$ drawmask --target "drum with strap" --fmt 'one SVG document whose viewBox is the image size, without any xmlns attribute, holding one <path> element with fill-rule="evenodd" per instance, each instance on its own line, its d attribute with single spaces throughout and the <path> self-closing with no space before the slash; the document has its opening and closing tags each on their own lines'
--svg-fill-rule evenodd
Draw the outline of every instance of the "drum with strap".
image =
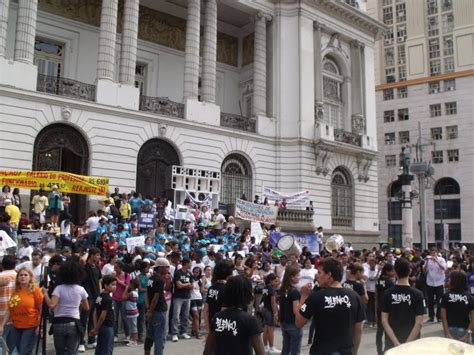
<svg viewBox="0 0 474 355">
<path fill-rule="evenodd" d="M 277 248 L 281 250 L 286 256 L 295 255 L 298 257 L 300 256 L 302 252 L 302 248 L 301 247 L 294 236 L 287 234 L 289 235 L 285 235 L 280 238 L 277 244 Z"/>
</svg>

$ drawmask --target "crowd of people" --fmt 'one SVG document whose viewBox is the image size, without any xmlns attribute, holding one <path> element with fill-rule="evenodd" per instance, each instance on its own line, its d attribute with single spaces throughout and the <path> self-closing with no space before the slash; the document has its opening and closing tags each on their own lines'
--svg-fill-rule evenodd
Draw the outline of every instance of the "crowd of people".
<svg viewBox="0 0 474 355">
<path fill-rule="evenodd" d="M 74 224 L 63 194 L 54 187 L 50 194 L 40 190 L 31 200 L 32 214 L 28 216 L 9 194 L 10 188 L 4 186 L 0 200 L 0 229 L 19 244 L 4 252 L 0 277 L 0 331 L 11 353 L 16 350 L 21 355 L 31 354 L 39 342 L 41 328 L 47 325 L 57 354 L 76 354 L 92 347 L 97 355 L 111 354 L 117 342 L 132 347 L 143 347 L 146 354 L 163 354 L 167 341 L 178 342 L 195 337 L 205 340 L 204 354 L 300 354 L 303 341 L 311 345 L 310 354 L 357 354 L 364 328 L 376 328 L 374 339 L 378 353 L 420 337 L 426 307 L 429 322 L 441 322 L 445 337 L 471 343 L 474 326 L 474 257 L 464 245 L 448 251 L 386 248 L 356 250 L 349 244 L 337 250 L 325 250 L 322 228 L 318 228 L 319 252 L 311 253 L 306 247 L 299 253 L 286 254 L 270 243 L 270 234 L 280 228 L 262 224 L 263 238 L 258 242 L 245 225 L 210 208 L 188 199 L 183 203 L 189 207 L 185 219 L 173 221 L 169 202 L 164 198 L 141 197 L 139 193 L 121 194 L 118 189 L 101 201 L 96 211 L 91 211 L 86 221 Z M 41 250 L 31 245 L 27 234 L 20 234 L 26 228 L 47 229 L 56 233 L 55 246 Z M 154 228 L 140 228 L 141 213 L 154 213 Z M 128 249 L 126 239 L 144 235 L 144 245 Z M 276 326 L 281 329 L 283 339 L 282 350 L 275 347 L 274 334 Z M 310 322 L 309 336 L 303 340 L 302 328 Z"/>
</svg>

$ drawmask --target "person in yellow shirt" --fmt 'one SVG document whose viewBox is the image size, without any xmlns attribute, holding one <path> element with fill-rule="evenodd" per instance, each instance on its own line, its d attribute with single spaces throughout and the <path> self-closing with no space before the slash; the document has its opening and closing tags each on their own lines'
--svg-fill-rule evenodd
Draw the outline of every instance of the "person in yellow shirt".
<svg viewBox="0 0 474 355">
<path fill-rule="evenodd" d="M 20 210 L 16 205 L 12 204 L 12 200 L 10 199 L 6 199 L 5 202 L 5 213 L 9 215 L 10 217 L 10 226 L 12 231 L 11 236 L 11 237 L 16 243 L 17 239 L 17 235 L 18 227 L 20 220 L 21 216 L 21 212 Z"/>
<path fill-rule="evenodd" d="M 120 215 L 122 219 L 129 219 L 131 214 L 131 207 L 126 198 L 124 198 L 123 200 L 122 198 L 121 204 L 119 209 Z"/>
</svg>

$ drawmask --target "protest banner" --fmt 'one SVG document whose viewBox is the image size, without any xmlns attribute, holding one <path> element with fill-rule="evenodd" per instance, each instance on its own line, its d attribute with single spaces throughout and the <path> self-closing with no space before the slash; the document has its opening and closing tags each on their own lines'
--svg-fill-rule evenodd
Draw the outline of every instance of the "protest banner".
<svg viewBox="0 0 474 355">
<path fill-rule="evenodd" d="M 285 235 L 289 234 L 294 237 L 297 242 L 302 248 L 307 246 L 308 251 L 313 254 L 319 253 L 319 246 L 317 233 L 296 233 L 275 232 L 270 233 L 270 244 L 274 247 L 276 247 L 280 238 Z"/>
<path fill-rule="evenodd" d="M 281 200 L 285 199 L 287 203 L 287 208 L 303 209 L 309 206 L 310 200 L 309 191 L 303 191 L 292 193 L 283 193 L 264 186 L 262 194 L 262 199 L 267 198 L 270 205 L 274 204 L 276 200 L 283 201 Z"/>
<path fill-rule="evenodd" d="M 143 247 L 145 244 L 145 237 L 143 236 L 137 236 L 139 237 L 135 237 L 127 238 L 126 241 L 127 246 L 127 250 L 129 253 L 133 253 L 136 247 Z"/>
<path fill-rule="evenodd" d="M 53 185 L 58 186 L 58 191 L 75 194 L 92 195 L 104 195 L 108 192 L 109 186 L 109 179 L 105 177 L 87 176 L 78 175 L 67 172 L 55 171 L 8 171 L 0 170 L 0 185 L 7 185 L 15 187 L 33 190 L 43 189 L 47 191 L 51 191 Z"/>
<path fill-rule="evenodd" d="M 184 205 L 177 205 L 175 211 L 175 220 L 185 220 L 187 216 L 189 210 L 188 206 Z"/>
<path fill-rule="evenodd" d="M 148 213 L 142 212 L 140 215 L 138 223 L 138 227 L 146 229 L 155 227 L 155 214 L 153 213 Z"/>
<path fill-rule="evenodd" d="M 264 234 L 263 235 L 263 231 L 259 222 L 251 222 L 251 236 L 254 237 L 257 245 L 260 245 Z"/>
<path fill-rule="evenodd" d="M 245 220 L 264 223 L 275 223 L 277 218 L 278 210 L 277 206 L 268 206 L 257 204 L 239 199 L 237 199 L 235 209 L 235 217 Z"/>
</svg>

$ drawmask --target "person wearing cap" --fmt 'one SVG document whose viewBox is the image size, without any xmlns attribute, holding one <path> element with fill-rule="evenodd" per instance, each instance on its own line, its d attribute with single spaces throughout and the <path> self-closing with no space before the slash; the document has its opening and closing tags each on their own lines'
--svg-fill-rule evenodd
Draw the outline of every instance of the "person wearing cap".
<svg viewBox="0 0 474 355">
<path fill-rule="evenodd" d="M 62 206 L 62 195 L 58 190 L 58 186 L 53 184 L 51 188 L 52 190 L 49 194 L 48 198 L 49 214 L 50 212 L 52 226 L 55 228 L 58 227 L 58 223 L 60 212 L 61 214 Z"/>
<path fill-rule="evenodd" d="M 174 276 L 174 281 L 175 291 L 173 295 L 173 314 L 171 327 L 172 333 L 172 342 L 178 342 L 178 322 L 179 324 L 179 335 L 184 339 L 190 339 L 190 337 L 187 333 L 188 323 L 188 318 L 190 307 L 191 290 L 193 289 L 193 276 L 190 271 L 191 265 L 191 259 L 183 259 L 182 264 L 182 268 L 175 271 Z"/>
<path fill-rule="evenodd" d="M 168 234 L 166 236 L 168 240 L 172 240 L 175 239 L 175 235 L 174 226 L 171 224 L 170 223 L 167 227 L 167 232 Z"/>
<path fill-rule="evenodd" d="M 168 306 L 166 302 L 164 294 L 165 284 L 165 278 L 169 271 L 170 265 L 169 261 L 166 258 L 160 257 L 156 260 L 153 270 L 154 272 L 148 281 L 146 296 L 145 300 L 147 308 L 146 319 L 148 321 L 148 325 L 145 343 L 144 347 L 145 351 L 145 355 L 151 355 L 151 348 L 154 343 L 154 355 L 162 355 L 164 350 L 166 337 L 167 321 L 167 314 Z"/>
<path fill-rule="evenodd" d="M 5 213 L 9 215 L 10 217 L 10 226 L 12 231 L 11 236 L 11 237 L 16 243 L 17 239 L 17 231 L 21 216 L 21 212 L 19 208 L 15 205 L 13 204 L 11 199 L 5 199 Z"/>
</svg>

